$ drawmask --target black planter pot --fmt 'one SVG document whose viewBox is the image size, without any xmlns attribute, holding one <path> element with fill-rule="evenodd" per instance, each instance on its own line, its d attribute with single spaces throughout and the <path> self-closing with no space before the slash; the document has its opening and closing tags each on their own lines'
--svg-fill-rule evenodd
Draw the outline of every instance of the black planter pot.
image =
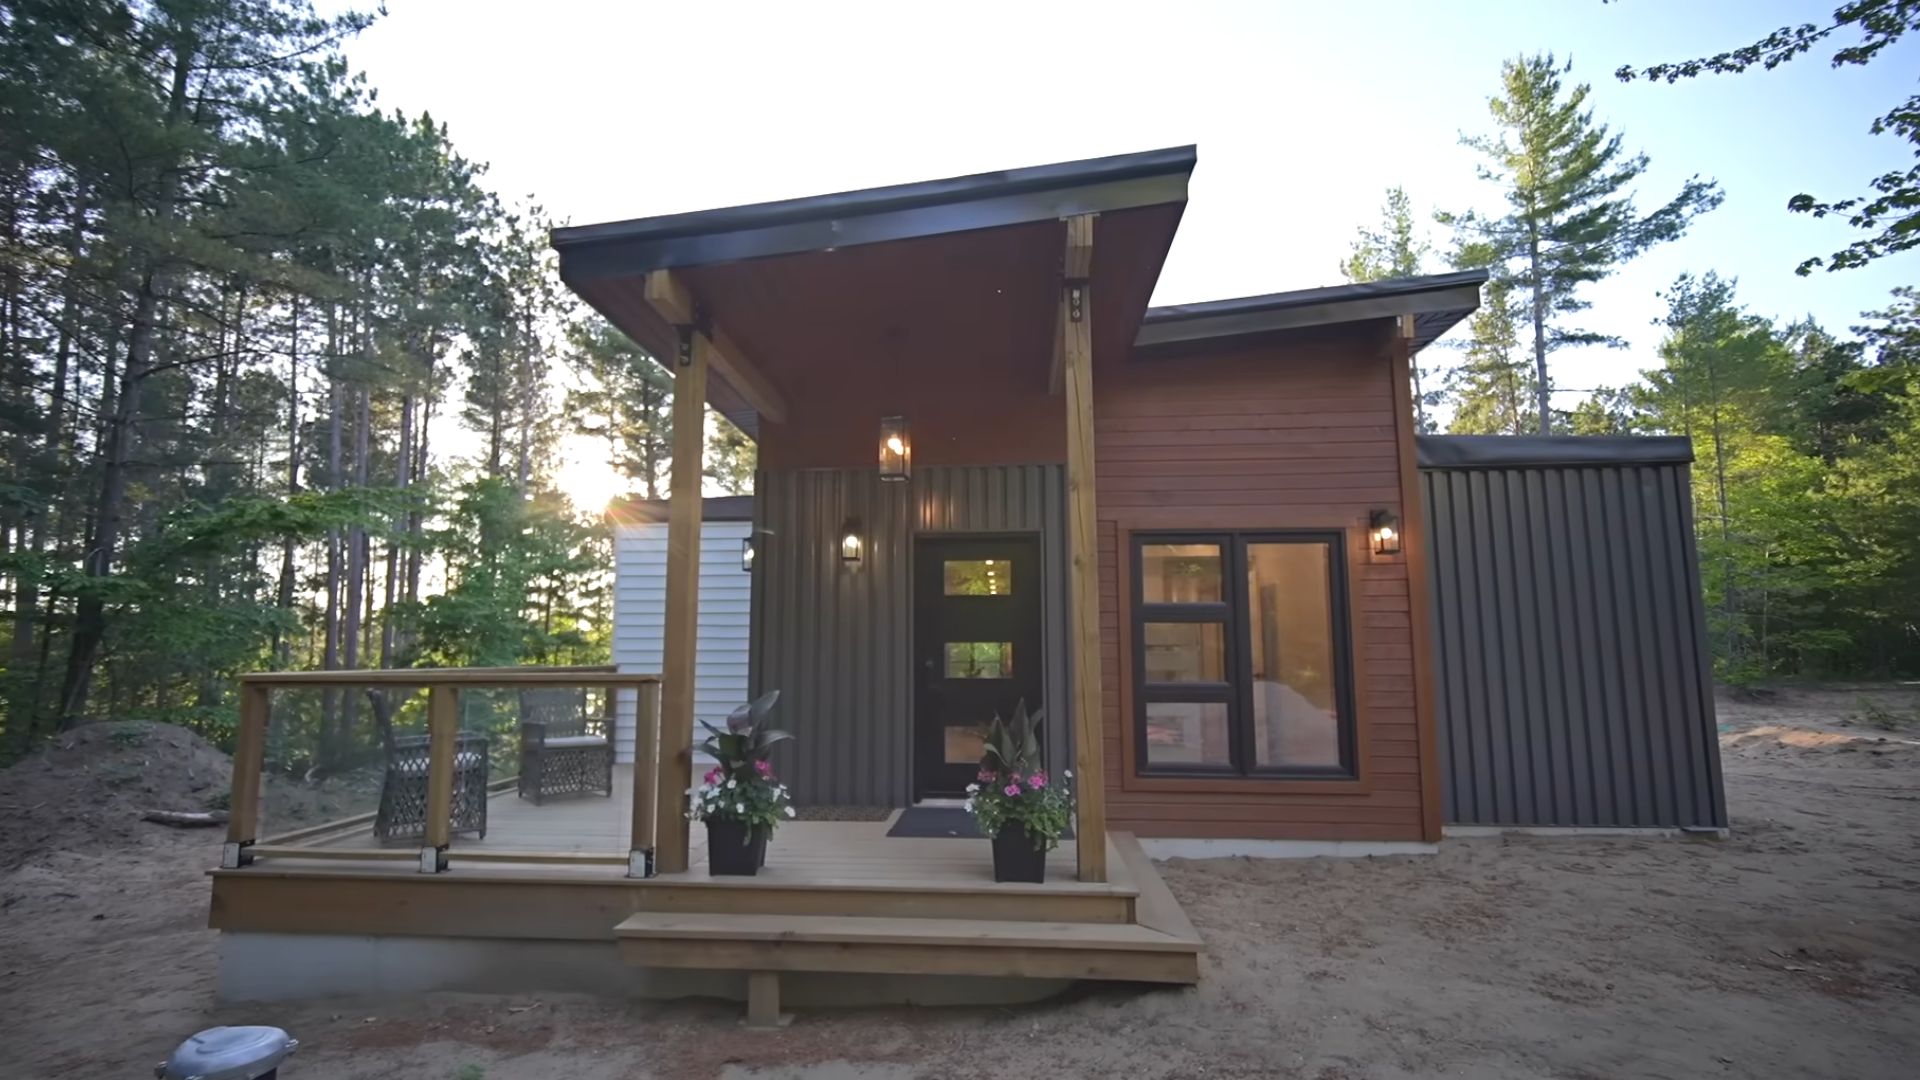
<svg viewBox="0 0 1920 1080">
<path fill-rule="evenodd" d="M 992 841 L 995 882 L 1043 883 L 1045 879 L 1046 853 L 1035 846 L 1024 828 L 1016 824 L 1005 825 Z"/>
<path fill-rule="evenodd" d="M 710 876 L 754 876 L 764 864 L 769 830 L 753 829 L 739 822 L 720 820 L 707 820 L 709 868 Z"/>
</svg>

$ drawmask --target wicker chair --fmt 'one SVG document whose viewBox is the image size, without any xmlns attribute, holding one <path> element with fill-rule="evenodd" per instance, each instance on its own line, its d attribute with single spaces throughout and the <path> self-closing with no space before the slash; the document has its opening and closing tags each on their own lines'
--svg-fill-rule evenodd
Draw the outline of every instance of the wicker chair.
<svg viewBox="0 0 1920 1080">
<path fill-rule="evenodd" d="M 531 798 L 537 806 L 548 796 L 571 794 L 596 794 L 611 797 L 614 750 L 611 717 L 588 714 L 585 690 L 523 690 L 520 694 L 521 723 L 520 728 L 521 750 L 518 792 L 522 798 Z"/>
<path fill-rule="evenodd" d="M 384 843 L 424 840 L 429 760 L 429 737 L 425 735 L 395 737 L 388 757 L 374 826 L 375 838 Z M 487 830 L 489 762 L 489 738 L 479 734 L 461 734 L 455 741 L 451 827 L 454 834 L 470 833 L 484 840 Z"/>
</svg>

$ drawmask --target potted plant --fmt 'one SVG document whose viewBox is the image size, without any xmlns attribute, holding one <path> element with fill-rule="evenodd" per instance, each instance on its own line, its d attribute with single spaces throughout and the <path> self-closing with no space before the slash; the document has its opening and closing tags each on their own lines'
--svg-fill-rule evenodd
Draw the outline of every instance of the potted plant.
<svg viewBox="0 0 1920 1080">
<path fill-rule="evenodd" d="M 1047 855 L 1057 844 L 1072 818 L 1073 804 L 1069 783 L 1071 771 L 1064 772 L 1065 780 L 1054 780 L 1044 770 L 1037 730 L 1042 712 L 1028 713 L 1022 700 L 1008 720 L 996 715 L 987 731 L 981 767 L 976 782 L 968 785 L 966 806 L 982 834 L 992 840 L 995 882 L 1044 882 Z"/>
<path fill-rule="evenodd" d="M 785 785 L 776 780 L 769 757 L 772 746 L 792 737 L 790 733 L 769 727 L 766 720 L 780 693 L 776 689 L 731 712 L 723 729 L 702 721 L 710 735 L 701 746 L 717 763 L 690 792 L 688 818 L 707 824 L 710 875 L 755 875 L 764 864 L 767 844 L 778 822 L 795 814 Z"/>
</svg>

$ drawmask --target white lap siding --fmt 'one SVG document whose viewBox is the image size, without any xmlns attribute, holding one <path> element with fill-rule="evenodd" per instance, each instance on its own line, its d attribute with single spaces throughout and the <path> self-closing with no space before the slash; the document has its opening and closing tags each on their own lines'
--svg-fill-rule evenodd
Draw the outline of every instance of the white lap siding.
<svg viewBox="0 0 1920 1080">
<path fill-rule="evenodd" d="M 751 533 L 750 521 L 707 521 L 702 525 L 695 693 L 695 720 L 718 721 L 747 700 L 750 608 L 750 574 L 741 569 L 742 541 Z M 667 526 L 664 522 L 615 526 L 616 578 L 612 651 L 614 661 L 621 672 L 658 674 L 662 668 Z M 633 761 L 634 703 L 632 694 L 622 694 L 616 729 L 618 761 Z M 700 741 L 701 732 L 696 726 L 695 743 Z"/>
</svg>

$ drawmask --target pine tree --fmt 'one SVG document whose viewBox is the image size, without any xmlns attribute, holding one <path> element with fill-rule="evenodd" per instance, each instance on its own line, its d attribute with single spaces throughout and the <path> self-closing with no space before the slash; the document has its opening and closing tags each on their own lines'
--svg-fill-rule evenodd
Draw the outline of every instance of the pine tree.
<svg viewBox="0 0 1920 1080">
<path fill-rule="evenodd" d="M 1516 303 L 1509 282 L 1496 279 L 1490 282 L 1481 306 L 1469 320 L 1469 340 L 1464 361 L 1449 373 L 1445 391 L 1455 404 L 1449 431 L 1455 434 L 1521 434 L 1535 427 L 1536 397 L 1533 366 L 1520 351 Z"/>
<path fill-rule="evenodd" d="M 656 361 L 603 319 L 588 316 L 568 326 L 567 368 L 584 383 L 567 391 L 567 411 L 573 418 L 575 432 L 599 439 L 605 443 L 607 466 L 617 474 L 639 484 L 642 498 L 660 499 L 671 462 L 672 376 Z"/>
<path fill-rule="evenodd" d="M 1591 88 L 1583 83 L 1566 90 L 1562 78 L 1571 69 L 1548 54 L 1514 59 L 1502 65 L 1502 93 L 1488 100 L 1496 134 L 1464 137 L 1462 142 L 1488 159 L 1481 176 L 1500 184 L 1508 209 L 1496 218 L 1470 212 L 1440 215 L 1442 222 L 1456 226 L 1464 240 L 1486 244 L 1495 281 L 1510 287 L 1531 330 L 1535 416 L 1543 434 L 1551 431 L 1553 386 L 1548 367 L 1548 354 L 1566 345 L 1623 344 L 1619 339 L 1567 325 L 1571 317 L 1591 306 L 1578 295 L 1581 286 L 1603 279 L 1645 250 L 1683 235 L 1693 218 L 1718 206 L 1721 197 L 1717 184 L 1692 177 L 1675 197 L 1646 216 L 1639 215 L 1629 187 L 1649 167 L 1645 154 L 1626 155 L 1621 136 L 1595 120 L 1587 101 Z"/>
<path fill-rule="evenodd" d="M 1347 259 L 1340 262 L 1340 271 L 1348 281 L 1359 283 L 1414 276 L 1423 273 L 1423 265 L 1431 252 L 1431 246 L 1419 233 L 1410 200 L 1402 187 L 1394 186 L 1387 190 L 1379 225 L 1373 228 L 1362 227 Z M 1436 430 L 1428 410 L 1439 401 L 1441 393 L 1424 391 L 1420 358 L 1415 356 L 1410 366 L 1416 429 L 1424 434 Z"/>
<path fill-rule="evenodd" d="M 753 441 L 725 417 L 715 414 L 708 434 L 704 473 L 721 494 L 751 494 L 757 462 L 757 450 Z"/>
</svg>

